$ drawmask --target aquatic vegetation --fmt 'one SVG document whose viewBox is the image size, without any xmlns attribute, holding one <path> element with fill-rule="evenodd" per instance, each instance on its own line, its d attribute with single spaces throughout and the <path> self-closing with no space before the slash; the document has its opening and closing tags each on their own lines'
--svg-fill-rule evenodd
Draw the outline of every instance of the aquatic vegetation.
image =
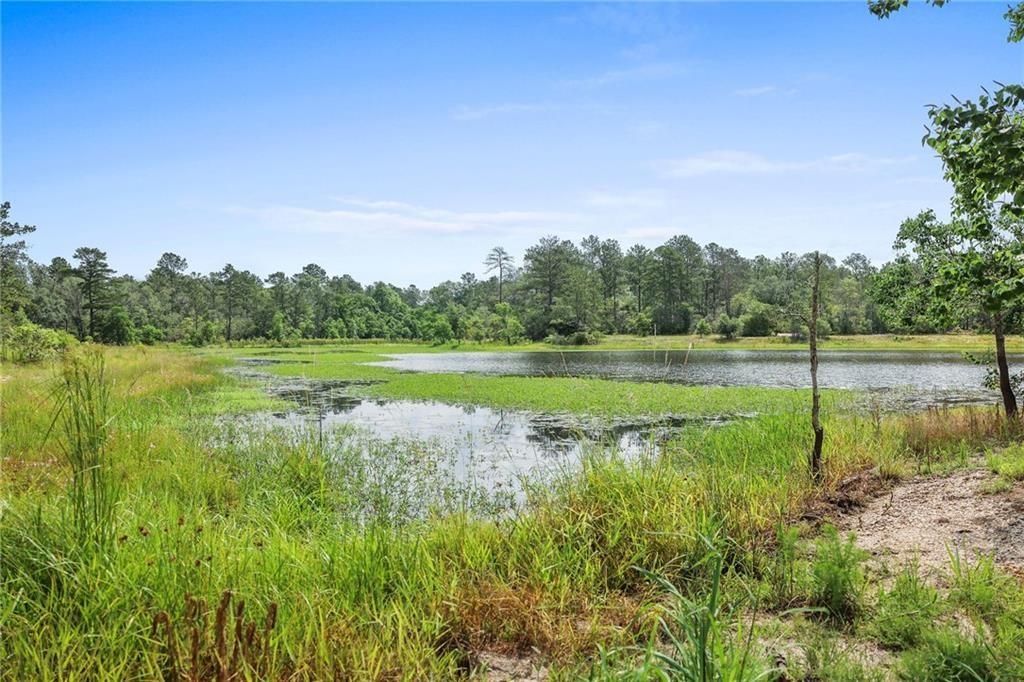
<svg viewBox="0 0 1024 682">
<path fill-rule="evenodd" d="M 83 554 L 72 509 L 75 470 L 58 443 L 64 428 L 43 440 L 61 396 L 52 390 L 60 365 L 4 368 L 3 489 L 7 503 L 0 524 L 5 549 L 0 555 L 0 653 L 6 679 L 38 679 L 54 674 L 94 678 L 160 678 L 172 670 L 235 671 L 274 678 L 441 679 L 467 677 L 482 668 L 485 652 L 535 657 L 555 675 L 587 674 L 607 654 L 606 674 L 613 677 L 646 664 L 671 641 L 653 611 L 670 585 L 679 595 L 661 615 L 681 644 L 691 622 L 719 637 L 711 650 L 686 644 L 668 657 L 680 665 L 708 653 L 719 670 L 735 670 L 747 641 L 759 642 L 746 610 L 760 604 L 786 609 L 807 604 L 813 595 L 810 552 L 794 535 L 777 560 L 778 530 L 821 494 L 806 470 L 807 413 L 782 411 L 709 429 L 686 430 L 657 456 L 629 458 L 595 445 L 578 465 L 529 483 L 517 505 L 461 478 L 450 453 L 418 441 L 381 441 L 344 429 L 324 431 L 263 427 L 219 416 L 239 381 L 218 371 L 229 362 L 219 355 L 148 349 L 107 350 L 102 373 L 74 379 L 85 397 L 106 391 L 104 403 L 75 399 L 99 430 L 84 429 L 82 443 L 101 443 L 100 456 L 118 482 L 116 504 L 105 506 L 110 540 Z M 889 452 L 903 458 L 916 437 L 911 418 L 845 415 L 827 414 L 823 486 L 828 490 Z M 985 604 L 984 578 L 958 588 L 954 609 L 974 603 L 996 633 L 994 660 L 1008 666 L 1018 597 Z M 974 436 L 1002 437 L 958 417 L 932 445 L 932 457 Z M 822 604 L 849 604 L 850 582 L 823 580 Z M 859 609 L 842 608 L 854 626 L 872 614 L 870 593 Z M 849 575 L 850 561 L 828 560 L 838 575 Z M 762 670 L 753 650 L 743 670 Z M 779 589 L 784 599 L 761 598 Z M 218 608 L 228 590 L 231 605 Z"/>
</svg>

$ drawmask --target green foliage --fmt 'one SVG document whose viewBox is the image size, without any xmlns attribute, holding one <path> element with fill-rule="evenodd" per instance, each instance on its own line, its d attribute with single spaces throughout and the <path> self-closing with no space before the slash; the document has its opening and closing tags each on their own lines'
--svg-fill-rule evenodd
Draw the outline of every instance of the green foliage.
<svg viewBox="0 0 1024 682">
<path fill-rule="evenodd" d="M 190 345 L 196 347 L 202 347 L 217 342 L 220 338 L 218 327 L 213 321 L 205 320 L 198 324 L 195 329 L 191 331 L 186 341 Z"/>
<path fill-rule="evenodd" d="M 724 561 L 722 554 L 712 548 L 705 560 L 709 566 L 710 584 L 704 594 L 694 598 L 685 594 L 663 577 L 644 572 L 667 596 L 669 604 L 659 618 L 661 633 L 668 646 L 663 647 L 652 641 L 645 652 L 642 667 L 616 675 L 604 675 L 612 679 L 635 680 L 659 679 L 692 682 L 731 681 L 740 682 L 766 679 L 768 667 L 755 653 L 753 624 L 745 628 L 739 619 L 739 610 L 726 605 L 721 591 Z"/>
<path fill-rule="evenodd" d="M 435 315 L 427 322 L 424 335 L 435 344 L 442 344 L 450 342 L 454 338 L 454 334 L 451 325 L 445 316 Z"/>
<path fill-rule="evenodd" d="M 58 444 L 71 471 L 69 496 L 73 521 L 79 548 L 109 550 L 115 534 L 114 517 L 118 495 L 118 487 L 108 449 L 108 441 L 114 416 L 111 403 L 111 383 L 106 373 L 106 361 L 101 348 L 88 347 L 65 355 L 55 391 L 56 401 L 51 429 L 56 428 Z"/>
<path fill-rule="evenodd" d="M 739 321 L 734 319 L 724 313 L 716 319 L 714 326 L 714 331 L 725 339 L 734 339 L 740 331 L 740 325 Z"/>
<path fill-rule="evenodd" d="M 984 91 L 976 100 L 959 101 L 954 105 L 933 106 L 928 109 L 932 124 L 924 141 L 937 152 L 945 167 L 946 177 L 953 185 L 958 208 L 970 215 L 985 212 L 990 203 L 1009 197 L 1002 205 L 1003 209 L 1018 217 L 1024 216 L 1024 110 L 1024 86 L 1016 84 L 1001 85 L 993 92 Z M 1019 4 L 1009 15 L 1019 19 L 1024 13 Z"/>
<path fill-rule="evenodd" d="M 654 328 L 654 324 L 650 315 L 644 312 L 640 312 L 631 317 L 629 325 L 629 331 L 634 334 L 641 337 L 645 337 L 651 334 Z"/>
<path fill-rule="evenodd" d="M 868 554 L 857 547 L 852 534 L 843 540 L 834 526 L 824 526 L 821 538 L 817 541 L 815 556 L 812 564 L 811 587 L 811 605 L 826 609 L 832 618 L 843 621 L 848 621 L 858 614 L 862 607 L 862 592 L 864 588 L 864 574 L 861 566 Z"/>
<path fill-rule="evenodd" d="M 694 328 L 694 333 L 701 337 L 704 337 L 710 334 L 714 331 L 710 323 L 704 318 L 700 318 L 697 322 Z"/>
<path fill-rule="evenodd" d="M 139 336 L 134 324 L 125 309 L 119 306 L 115 306 L 108 311 L 104 317 L 100 337 L 103 342 L 114 345 L 128 345 L 139 341 Z"/>
<path fill-rule="evenodd" d="M 559 346 L 576 346 L 595 345 L 599 343 L 604 336 L 600 332 L 586 331 L 576 331 L 566 335 L 558 334 L 551 334 L 544 339 L 544 343 Z"/>
<path fill-rule="evenodd" d="M 1024 446 L 1017 444 L 1012 444 L 1003 449 L 987 453 L 986 462 L 989 469 L 1003 478 L 1013 481 L 1024 480 Z"/>
<path fill-rule="evenodd" d="M 747 311 L 739 317 L 740 334 L 745 337 L 758 337 L 769 336 L 775 333 L 776 325 L 774 311 L 769 305 L 757 303 L 750 306 Z"/>
<path fill-rule="evenodd" d="M 78 343 L 69 333 L 44 328 L 29 322 L 24 322 L 5 331 L 3 342 L 5 351 L 13 362 L 22 363 L 32 363 L 55 358 Z"/>
<path fill-rule="evenodd" d="M 138 341 L 145 345 L 154 345 L 164 340 L 164 334 L 163 330 L 151 324 L 145 324 L 139 329 L 138 336 Z"/>
<path fill-rule="evenodd" d="M 920 577 L 917 565 L 913 564 L 903 569 L 897 576 L 891 588 L 881 592 L 870 626 L 871 636 L 880 644 L 886 647 L 903 649 L 918 646 L 932 630 L 937 619 L 943 612 L 944 608 L 937 590 L 929 585 Z"/>
<path fill-rule="evenodd" d="M 920 646 L 904 653 L 899 660 L 896 671 L 900 679 L 916 682 L 973 682 L 1006 679 L 997 673 L 989 648 L 981 638 L 968 636 L 949 626 L 937 628 L 926 635 L 925 642 Z"/>
</svg>

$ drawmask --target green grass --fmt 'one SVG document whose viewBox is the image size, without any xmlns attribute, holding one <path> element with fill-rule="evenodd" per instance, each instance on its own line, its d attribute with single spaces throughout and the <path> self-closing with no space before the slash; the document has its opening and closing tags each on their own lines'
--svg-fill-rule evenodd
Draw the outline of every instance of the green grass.
<svg viewBox="0 0 1024 682">
<path fill-rule="evenodd" d="M 387 360 L 389 353 L 414 352 L 433 352 L 420 345 L 362 345 L 340 348 L 309 347 L 293 349 L 235 350 L 235 356 L 280 360 L 280 364 L 265 365 L 257 368 L 274 375 L 377 383 L 352 389 L 371 396 L 425 400 L 550 412 L 586 413 L 601 416 L 627 416 L 665 414 L 703 416 L 785 412 L 805 409 L 811 398 L 808 390 L 747 387 L 685 386 L 680 384 L 636 382 L 566 377 L 509 377 L 472 374 L 443 374 L 402 372 L 369 364 Z M 852 394 L 844 391 L 825 391 L 826 400 L 843 401 Z"/>
<path fill-rule="evenodd" d="M 102 464 L 117 492 L 109 543 L 82 546 L 74 521 L 72 468 L 65 464 L 58 440 L 44 439 L 54 406 L 55 366 L 4 367 L 0 538 L 0 679 L 158 679 L 172 667 L 196 668 L 208 679 L 225 666 L 251 679 L 452 679 L 481 673 L 477 654 L 488 651 L 537 656 L 558 680 L 599 673 L 609 679 L 625 679 L 673 634 L 717 632 L 712 664 L 733 671 L 746 638 L 732 638 L 757 605 L 843 604 L 851 583 L 830 568 L 815 584 L 813 551 L 791 545 L 793 561 L 777 561 L 777 530 L 799 515 L 820 492 L 807 473 L 807 415 L 777 403 L 777 411 L 717 428 L 687 431 L 662 454 L 627 461 L 613 452 L 598 449 L 545 485 L 534 485 L 518 510 L 460 479 L 451 453 L 415 441 L 375 441 L 341 429 L 325 436 L 221 419 L 220 413 L 253 408 L 260 402 L 221 370 L 232 361 L 221 352 L 121 349 L 106 351 L 110 422 L 105 435 Z M 833 413 L 826 414 L 825 488 L 879 461 L 956 460 L 967 442 L 981 448 L 1006 436 L 997 426 L 966 411 L 874 420 Z M 987 668 L 1014 680 L 1022 596 L 996 572 L 966 569 L 944 597 L 949 609 L 983 621 Z M 259 624 L 259 660 L 224 661 L 217 633 L 228 632 L 235 616 L 216 617 L 226 590 L 234 607 L 244 600 L 243 620 Z M 934 629 L 908 648 L 903 670 L 940 673 L 950 656 L 974 655 L 943 629 Z M 865 629 L 873 616 L 877 585 L 870 584 L 842 623 L 815 625 L 833 636 Z M 636 400 L 607 394 L 604 381 L 588 392 L 567 390 L 551 399 L 562 405 L 618 399 L 623 409 L 668 398 L 653 393 Z M 352 358 L 373 357 L 372 348 L 321 352 L 316 364 L 295 363 L 295 367 L 363 372 Z M 683 645 L 664 664 L 692 674 L 693 646 Z M 819 669 L 853 676 L 858 666 L 837 656 L 816 663 Z M 687 630 L 686 613 L 703 608 L 698 630 Z M 761 599 L 781 586 L 790 592 L 784 600 Z M 846 558 L 828 555 L 829 566 L 849 567 Z M 666 603 L 665 583 L 679 594 Z M 780 565 L 791 577 L 771 577 Z"/>
</svg>

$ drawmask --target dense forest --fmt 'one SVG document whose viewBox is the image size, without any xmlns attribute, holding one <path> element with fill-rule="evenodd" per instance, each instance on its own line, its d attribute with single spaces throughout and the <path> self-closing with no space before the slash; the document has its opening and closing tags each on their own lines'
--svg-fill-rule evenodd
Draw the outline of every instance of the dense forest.
<svg viewBox="0 0 1024 682">
<path fill-rule="evenodd" d="M 214 273 L 191 272 L 185 256 L 165 252 L 143 279 L 116 272 L 101 249 L 87 246 L 43 264 L 30 258 L 26 238 L 36 227 L 10 221 L 10 203 L 4 203 L 0 245 L 0 272 L 5 330 L 28 323 L 107 343 L 180 341 L 196 345 L 234 340 L 361 339 L 369 338 L 516 342 L 527 339 L 572 344 L 590 343 L 602 334 L 716 334 L 726 337 L 803 333 L 796 314 L 814 254 L 744 257 L 735 249 L 712 243 L 702 245 L 682 234 L 653 249 L 590 236 L 577 243 L 549 235 L 527 249 L 519 263 L 501 246 L 482 256 L 485 280 L 470 272 L 426 290 L 380 282 L 364 285 L 348 275 L 334 275 L 312 262 L 293 275 L 278 271 L 264 276 L 228 264 Z M 930 288 L 920 286 L 928 271 L 924 256 L 899 241 L 896 259 L 879 268 L 862 255 L 823 259 L 824 305 L 820 330 L 823 334 L 916 333 L 985 326 L 972 315 L 936 316 L 930 309 Z"/>
</svg>

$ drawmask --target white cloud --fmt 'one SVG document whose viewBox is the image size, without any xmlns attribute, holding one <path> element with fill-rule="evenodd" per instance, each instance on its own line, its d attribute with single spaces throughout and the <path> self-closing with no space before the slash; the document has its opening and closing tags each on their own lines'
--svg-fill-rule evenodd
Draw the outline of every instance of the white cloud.
<svg viewBox="0 0 1024 682">
<path fill-rule="evenodd" d="M 778 87 L 774 85 L 764 85 L 753 87 L 735 90 L 735 95 L 746 97 L 755 97 L 773 93 L 778 91 Z"/>
<path fill-rule="evenodd" d="M 489 106 L 475 107 L 464 106 L 452 113 L 452 119 L 459 121 L 467 121 L 478 120 L 498 115 L 522 113 L 533 113 L 559 110 L 560 106 L 552 103 L 522 103 L 512 102 Z"/>
<path fill-rule="evenodd" d="M 772 84 L 763 85 L 734 90 L 734 94 L 741 97 L 758 97 L 773 94 L 793 95 L 797 94 L 798 90 L 792 88 L 784 89 Z"/>
<path fill-rule="evenodd" d="M 608 70 L 594 76 L 562 81 L 560 85 L 577 88 L 597 88 L 629 82 L 655 80 L 670 78 L 685 73 L 686 69 L 683 65 L 677 63 L 659 62 L 639 65 L 634 67 Z"/>
<path fill-rule="evenodd" d="M 802 172 L 864 172 L 913 162 L 914 157 L 879 157 L 856 153 L 848 153 L 807 160 L 772 160 L 754 153 L 729 150 L 720 150 L 698 155 L 668 160 L 662 164 L 666 175 L 675 178 L 688 178 L 719 174 L 767 175 Z"/>
<path fill-rule="evenodd" d="M 336 200 L 347 207 L 340 209 L 327 209 L 288 205 L 273 205 L 261 207 L 228 207 L 227 212 L 256 218 L 276 229 L 307 232 L 330 233 L 402 232 L 407 233 L 455 234 L 487 230 L 516 228 L 555 229 L 578 220 L 578 216 L 559 212 L 514 210 L 496 211 L 457 211 L 424 207 L 397 201 L 368 200 L 357 198 L 341 198 Z"/>
<path fill-rule="evenodd" d="M 644 228 L 630 228 L 626 230 L 624 234 L 626 238 L 644 241 L 657 240 L 666 240 L 674 236 L 681 234 L 686 234 L 686 230 L 674 227 L 646 227 Z"/>
<path fill-rule="evenodd" d="M 615 192 L 616 191 L 593 190 L 584 194 L 583 201 L 588 206 L 605 209 L 616 208 L 636 209 L 659 208 L 665 205 L 665 197 L 661 191 L 641 189 Z"/>
</svg>

